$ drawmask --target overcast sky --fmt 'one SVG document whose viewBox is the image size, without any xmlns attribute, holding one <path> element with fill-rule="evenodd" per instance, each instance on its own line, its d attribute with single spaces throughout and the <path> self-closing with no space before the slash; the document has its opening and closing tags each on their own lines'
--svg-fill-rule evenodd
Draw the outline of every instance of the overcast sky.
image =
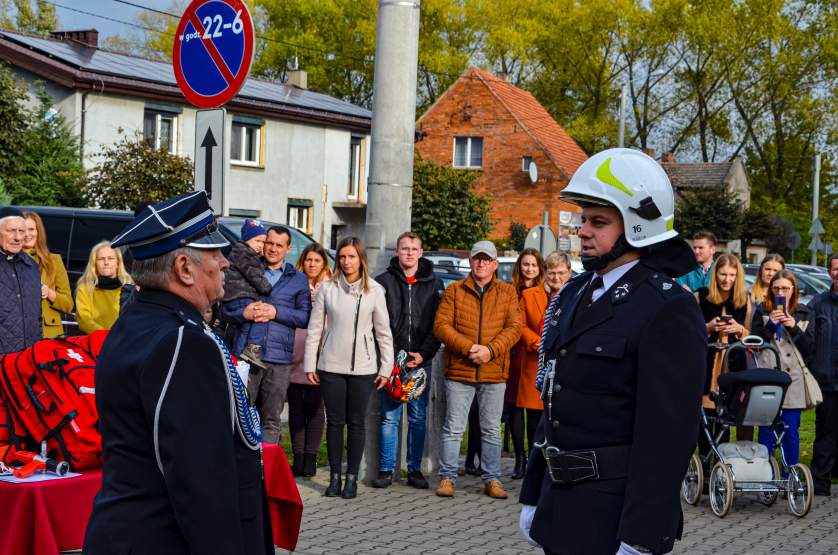
<svg viewBox="0 0 838 555">
<path fill-rule="evenodd" d="M 116 34 L 128 35 L 132 30 L 130 26 L 105 19 L 104 17 L 127 22 L 134 22 L 138 13 L 143 12 L 141 8 L 134 7 L 111 0 L 54 0 L 61 30 L 96 28 L 100 34 L 100 39 Z M 172 0 L 127 0 L 134 4 L 161 10 L 168 10 L 172 4 Z M 78 10 L 96 15 L 90 15 L 72 10 Z"/>
</svg>

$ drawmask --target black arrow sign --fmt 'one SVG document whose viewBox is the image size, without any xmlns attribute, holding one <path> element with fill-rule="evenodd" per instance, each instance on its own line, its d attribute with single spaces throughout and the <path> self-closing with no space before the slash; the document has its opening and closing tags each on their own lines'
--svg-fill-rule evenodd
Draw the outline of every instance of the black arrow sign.
<svg viewBox="0 0 838 555">
<path fill-rule="evenodd" d="M 213 147 L 217 146 L 212 130 L 209 127 L 201 144 L 201 148 L 206 148 L 205 157 L 205 168 L 204 181 L 205 189 L 208 199 L 212 199 L 212 171 L 213 165 L 212 161 Z"/>
</svg>

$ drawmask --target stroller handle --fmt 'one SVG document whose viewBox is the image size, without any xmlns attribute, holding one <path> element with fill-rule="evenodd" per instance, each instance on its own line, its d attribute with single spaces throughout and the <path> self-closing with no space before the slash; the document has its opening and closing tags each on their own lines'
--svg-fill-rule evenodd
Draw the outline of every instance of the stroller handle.
<svg viewBox="0 0 838 555">
<path fill-rule="evenodd" d="M 749 352 L 755 351 L 759 353 L 764 350 L 768 350 L 774 355 L 775 363 L 774 369 L 781 370 L 780 356 L 778 350 L 772 345 L 764 341 L 761 337 L 754 335 L 749 335 L 744 337 L 739 341 L 728 345 L 724 356 L 725 368 L 727 368 L 728 357 L 734 352 L 741 350 L 746 350 L 746 357 Z"/>
</svg>

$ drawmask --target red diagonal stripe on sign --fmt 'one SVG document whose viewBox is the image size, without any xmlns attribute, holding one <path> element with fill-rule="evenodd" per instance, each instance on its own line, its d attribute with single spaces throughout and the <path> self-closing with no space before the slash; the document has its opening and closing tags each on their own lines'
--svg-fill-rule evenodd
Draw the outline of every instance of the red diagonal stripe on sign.
<svg viewBox="0 0 838 555">
<path fill-rule="evenodd" d="M 194 12 L 190 15 L 190 21 L 202 38 L 201 43 L 206 47 L 207 51 L 215 63 L 217 67 L 228 84 L 232 82 L 235 78 L 222 56 L 210 38 L 204 39 L 205 30 Z"/>
</svg>

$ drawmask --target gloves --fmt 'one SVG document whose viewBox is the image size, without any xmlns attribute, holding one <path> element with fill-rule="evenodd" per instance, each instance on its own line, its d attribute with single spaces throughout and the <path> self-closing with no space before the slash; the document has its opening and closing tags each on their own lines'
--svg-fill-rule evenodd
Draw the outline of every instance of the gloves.
<svg viewBox="0 0 838 555">
<path fill-rule="evenodd" d="M 539 548 L 542 546 L 530 537 L 530 530 L 536 510 L 536 506 L 528 505 L 523 505 L 521 511 L 519 521 L 519 528 L 523 537 L 529 545 Z"/>
<path fill-rule="evenodd" d="M 617 555 L 644 555 L 644 552 L 639 551 L 633 547 L 629 545 L 624 542 L 621 542 L 620 546 L 616 554 Z M 650 551 L 645 553 L 652 553 Z"/>
</svg>

